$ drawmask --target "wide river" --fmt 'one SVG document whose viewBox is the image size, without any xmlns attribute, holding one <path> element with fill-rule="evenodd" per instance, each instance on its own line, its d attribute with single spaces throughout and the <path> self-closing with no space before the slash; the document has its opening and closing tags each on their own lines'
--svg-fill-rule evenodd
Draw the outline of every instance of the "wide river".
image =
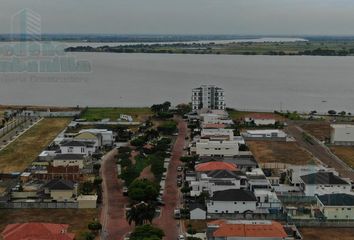
<svg viewBox="0 0 354 240">
<path fill-rule="evenodd" d="M 185 55 L 163 54 L 126 54 L 104 53 L 74 53 L 73 57 L 77 60 L 88 60 L 92 70 L 88 73 L 0 73 L 0 104 L 25 104 L 79 106 L 146 106 L 168 100 L 175 104 L 190 101 L 191 89 L 202 84 L 215 84 L 225 89 L 227 106 L 242 109 L 271 110 L 292 110 L 305 111 L 314 110 L 325 112 L 331 109 L 354 112 L 354 57 L 320 57 L 298 56 L 249 56 L 227 55 Z"/>
</svg>

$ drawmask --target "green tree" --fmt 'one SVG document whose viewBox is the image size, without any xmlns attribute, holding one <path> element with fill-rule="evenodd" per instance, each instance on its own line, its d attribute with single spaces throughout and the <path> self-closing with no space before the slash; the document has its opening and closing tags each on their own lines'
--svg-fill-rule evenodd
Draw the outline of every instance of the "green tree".
<svg viewBox="0 0 354 240">
<path fill-rule="evenodd" d="M 101 223 L 97 221 L 94 221 L 88 224 L 88 229 L 95 233 L 96 233 L 102 229 L 102 227 Z"/>
<path fill-rule="evenodd" d="M 128 191 L 128 195 L 131 200 L 139 202 L 143 201 L 146 202 L 152 201 L 156 199 L 159 193 L 159 187 L 154 183 L 148 180 L 144 179 L 135 179 L 130 185 Z"/>
<path fill-rule="evenodd" d="M 91 181 L 87 181 L 83 183 L 80 186 L 80 193 L 84 195 L 88 195 L 88 194 L 92 193 L 92 192 L 94 189 L 94 185 Z"/>
<path fill-rule="evenodd" d="M 135 228 L 135 229 L 132 233 L 130 239 L 133 240 L 153 240 L 157 239 L 161 240 L 165 235 L 163 231 L 161 229 L 154 227 L 151 225 L 142 225 L 144 226 L 139 226 Z"/>
<path fill-rule="evenodd" d="M 144 202 L 141 202 L 131 207 L 131 209 L 126 212 L 126 217 L 129 224 L 130 224 L 130 226 L 133 221 L 137 227 L 138 226 L 149 223 L 152 223 L 152 221 L 155 216 L 156 210 L 154 205 L 148 204 Z"/>
</svg>

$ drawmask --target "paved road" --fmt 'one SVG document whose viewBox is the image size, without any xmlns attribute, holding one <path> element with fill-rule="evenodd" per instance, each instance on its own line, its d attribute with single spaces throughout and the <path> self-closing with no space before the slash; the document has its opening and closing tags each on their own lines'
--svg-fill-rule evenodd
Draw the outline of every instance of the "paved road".
<svg viewBox="0 0 354 240">
<path fill-rule="evenodd" d="M 313 141 L 313 145 L 309 143 L 303 139 L 303 132 L 305 132 L 302 128 L 297 125 L 293 123 L 289 123 L 289 126 L 285 130 L 289 133 L 296 139 L 300 146 L 301 146 L 307 150 L 315 157 L 328 166 L 336 169 L 342 177 L 350 178 L 353 182 L 354 180 L 354 171 L 342 161 L 337 157 L 330 153 L 330 152 L 326 146 L 325 146 L 321 143 L 317 141 Z"/>
<path fill-rule="evenodd" d="M 122 240 L 125 234 L 131 231 L 131 228 L 127 222 L 125 218 L 125 206 L 128 202 L 128 198 L 123 196 L 122 189 L 123 185 L 121 181 L 117 178 L 117 168 L 115 158 L 118 152 L 116 149 L 114 149 L 103 157 L 101 167 L 102 184 L 103 196 L 103 205 L 101 211 L 101 222 L 103 226 L 103 231 L 101 239 L 114 240 Z"/>
<path fill-rule="evenodd" d="M 180 232 L 180 225 L 182 221 L 178 221 L 174 219 L 173 214 L 175 208 L 180 206 L 180 192 L 177 186 L 177 166 L 181 164 L 180 158 L 183 154 L 183 149 L 185 145 L 185 138 L 187 135 L 187 125 L 182 119 L 178 119 L 179 123 L 178 124 L 179 133 L 172 151 L 171 161 L 169 167 L 167 176 L 165 184 L 165 190 L 163 198 L 166 205 L 162 208 L 162 212 L 160 217 L 154 221 L 158 225 L 164 231 L 166 240 L 176 240 Z"/>
</svg>

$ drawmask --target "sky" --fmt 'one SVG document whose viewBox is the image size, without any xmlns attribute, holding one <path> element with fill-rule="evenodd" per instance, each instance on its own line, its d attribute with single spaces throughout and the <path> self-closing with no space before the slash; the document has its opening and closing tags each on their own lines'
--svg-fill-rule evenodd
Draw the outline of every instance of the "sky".
<svg viewBox="0 0 354 240">
<path fill-rule="evenodd" d="M 354 0 L 1 0 L 0 7 L 0 33 L 11 33 L 12 16 L 22 9 L 28 8 L 38 13 L 41 17 L 42 33 L 102 33 L 125 34 L 244 34 L 311 35 L 354 35 Z"/>
</svg>

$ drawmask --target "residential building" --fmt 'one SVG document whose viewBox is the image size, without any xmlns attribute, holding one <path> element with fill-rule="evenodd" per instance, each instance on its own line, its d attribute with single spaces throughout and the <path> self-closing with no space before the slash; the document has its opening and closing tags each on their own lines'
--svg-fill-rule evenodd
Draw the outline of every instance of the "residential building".
<svg viewBox="0 0 354 240">
<path fill-rule="evenodd" d="M 196 203 L 193 203 L 189 205 L 190 215 L 190 219 L 193 220 L 205 220 L 206 218 L 206 210 L 207 212 L 205 205 Z"/>
<path fill-rule="evenodd" d="M 60 149 L 62 154 L 82 154 L 86 156 L 89 156 L 96 152 L 98 148 L 95 144 L 91 142 L 77 141 L 65 141 L 60 144 Z"/>
<path fill-rule="evenodd" d="M 11 224 L 7 225 L 1 234 L 3 240 L 23 240 L 27 239 L 54 240 L 75 240 L 75 234 L 68 232 L 69 224 L 60 224 L 46 223 L 34 222 L 32 223 L 21 223 Z"/>
<path fill-rule="evenodd" d="M 202 139 L 196 143 L 196 154 L 200 156 L 235 156 L 239 154 L 239 142 L 237 141 L 214 141 L 207 139 Z"/>
<path fill-rule="evenodd" d="M 342 193 L 338 193 L 336 194 L 329 194 L 317 196 L 317 206 L 325 217 L 330 220 L 350 220 L 354 219 L 354 195 L 350 194 Z"/>
<path fill-rule="evenodd" d="M 233 124 L 233 121 L 229 118 L 227 113 L 225 114 L 220 114 L 206 113 L 202 113 L 204 114 L 200 114 L 201 120 L 202 120 L 204 124 L 222 124 L 229 125 Z"/>
<path fill-rule="evenodd" d="M 275 212 L 281 210 L 282 206 L 282 204 L 280 200 L 278 198 L 274 190 L 270 189 L 255 189 L 254 192 L 258 202 L 258 209 L 264 209 L 271 212 Z"/>
<path fill-rule="evenodd" d="M 354 145 L 354 125 L 344 124 L 333 124 L 329 127 L 331 128 L 330 132 L 331 144 L 340 145 Z"/>
<path fill-rule="evenodd" d="M 77 194 L 77 189 L 74 183 L 71 181 L 59 179 L 54 179 L 56 180 L 52 180 L 43 186 L 44 190 L 44 194 L 45 194 L 49 195 L 50 199 L 56 201 L 60 202 L 69 201 L 73 201 L 74 198 Z"/>
<path fill-rule="evenodd" d="M 237 171 L 237 166 L 231 163 L 216 161 L 212 161 L 208 162 L 202 163 L 196 165 L 194 169 L 198 172 L 207 172 L 217 170 L 222 170 Z"/>
<path fill-rule="evenodd" d="M 205 139 L 216 140 L 226 140 L 231 141 L 229 140 L 234 140 L 234 134 L 233 129 L 213 129 L 203 128 L 201 132 L 201 138 Z"/>
<path fill-rule="evenodd" d="M 212 196 L 207 201 L 207 212 L 213 214 L 226 214 L 231 213 L 229 214 L 242 213 L 251 213 L 256 211 L 257 207 L 257 199 L 253 192 L 247 190 L 239 189 L 228 189 L 230 190 L 218 191 L 214 192 Z"/>
<path fill-rule="evenodd" d="M 260 168 L 255 168 L 248 172 L 246 172 L 246 174 L 248 181 L 249 188 L 252 192 L 253 191 L 256 189 L 271 189 L 271 185 L 267 178 L 266 177 L 262 169 Z"/>
<path fill-rule="evenodd" d="M 55 167 L 51 165 L 48 166 L 43 168 L 41 168 L 34 170 L 34 176 L 39 179 L 43 180 L 47 180 L 60 179 L 74 181 L 76 182 L 80 180 L 81 176 L 80 170 L 79 166 L 59 166 Z"/>
<path fill-rule="evenodd" d="M 343 179 L 336 175 L 332 172 L 326 172 L 321 171 L 306 175 L 300 177 L 300 187 L 306 196 L 310 196 L 330 194 L 339 193 L 351 193 L 351 185 L 350 181 Z"/>
<path fill-rule="evenodd" d="M 322 170 L 323 171 L 328 170 L 326 171 L 331 171 L 334 169 L 327 169 L 324 167 L 320 165 L 290 165 L 286 167 L 287 171 L 287 175 L 290 183 L 295 186 L 300 186 L 301 181 L 300 177 L 306 175 L 307 175 L 318 172 Z"/>
<path fill-rule="evenodd" d="M 284 131 L 276 129 L 270 129 L 268 130 L 246 130 L 242 135 L 245 140 L 265 140 L 282 141 L 286 141 L 287 139 L 287 135 Z"/>
<path fill-rule="evenodd" d="M 214 85 L 202 85 L 201 87 L 195 88 L 192 91 L 192 110 L 195 111 L 199 109 L 215 109 L 224 110 L 225 108 L 224 90 L 221 88 L 217 87 Z"/>
<path fill-rule="evenodd" d="M 252 123 L 256 125 L 257 126 L 273 125 L 277 122 L 276 121 L 274 114 L 262 113 L 256 113 L 252 114 L 248 114 L 248 115 L 244 117 L 244 122 L 249 124 Z"/>
<path fill-rule="evenodd" d="M 52 161 L 52 165 L 53 167 L 64 166 L 62 167 L 69 166 L 78 166 L 81 170 L 84 166 L 84 162 L 85 160 L 84 155 L 80 154 L 57 154 Z"/>
<path fill-rule="evenodd" d="M 97 132 L 91 132 L 85 131 L 80 133 L 79 133 L 74 136 L 73 139 L 74 141 L 78 141 L 86 143 L 90 143 L 97 148 L 101 147 L 103 144 L 102 136 L 101 133 Z"/>
<path fill-rule="evenodd" d="M 286 240 L 301 239 L 301 236 L 295 226 L 282 226 L 279 222 L 264 220 L 251 220 L 253 221 L 245 220 L 215 220 L 207 224 L 207 239 L 210 240 L 253 240 L 257 239 L 272 240 Z"/>
<path fill-rule="evenodd" d="M 112 146 L 114 141 L 114 138 L 113 131 L 110 131 L 106 129 L 84 129 L 79 132 L 80 134 L 83 133 L 87 132 L 90 133 L 97 135 L 100 134 L 102 139 L 102 145 L 105 146 Z"/>
</svg>

